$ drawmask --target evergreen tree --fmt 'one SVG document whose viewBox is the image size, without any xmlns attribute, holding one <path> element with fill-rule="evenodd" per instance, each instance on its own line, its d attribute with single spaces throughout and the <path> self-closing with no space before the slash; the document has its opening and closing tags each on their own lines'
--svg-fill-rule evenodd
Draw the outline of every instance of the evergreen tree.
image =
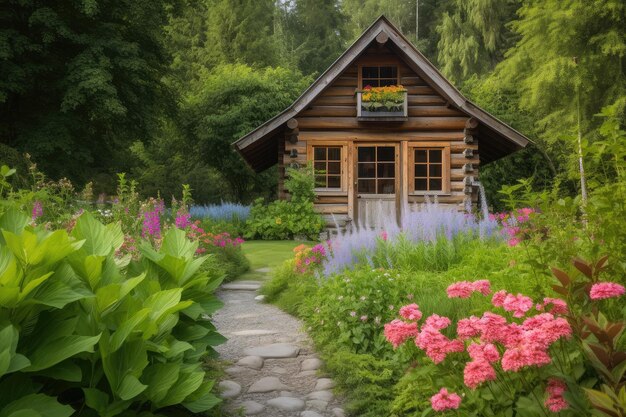
<svg viewBox="0 0 626 417">
<path fill-rule="evenodd" d="M 344 51 L 345 31 L 345 19 L 341 11 L 337 0 L 295 0 L 294 19 L 296 26 L 292 28 L 298 45 L 297 50 L 299 68 L 304 74 L 320 73 L 327 69 L 330 65 Z"/>
<path fill-rule="evenodd" d="M 512 46 L 512 37 L 505 25 L 512 19 L 521 0 L 455 0 L 450 4 L 450 9 L 442 14 L 441 22 L 436 26 L 439 37 L 437 45 L 438 53 L 438 64 L 443 73 L 454 82 L 460 83 L 474 74 L 484 74 L 492 69 L 503 57 L 504 53 L 508 47 Z"/>
</svg>

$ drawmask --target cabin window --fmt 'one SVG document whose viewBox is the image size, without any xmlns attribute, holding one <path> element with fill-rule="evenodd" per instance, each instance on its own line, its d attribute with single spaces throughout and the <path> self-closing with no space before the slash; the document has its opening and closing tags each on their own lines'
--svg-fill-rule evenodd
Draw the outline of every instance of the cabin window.
<svg viewBox="0 0 626 417">
<path fill-rule="evenodd" d="M 449 191 L 448 187 L 449 151 L 445 148 L 428 148 L 416 147 L 411 149 L 411 170 L 413 174 L 412 187 L 412 191 L 416 193 L 441 193 Z"/>
<path fill-rule="evenodd" d="M 357 192 L 360 194 L 395 194 L 396 151 L 394 146 L 358 146 L 358 173 L 357 171 L 358 184 Z"/>
<path fill-rule="evenodd" d="M 342 146 L 313 146 L 313 160 L 315 172 L 316 188 L 333 189 L 341 189 L 341 154 Z"/>
<path fill-rule="evenodd" d="M 363 66 L 361 69 L 361 88 L 365 88 L 366 86 L 377 87 L 396 85 L 398 85 L 398 66 Z"/>
</svg>

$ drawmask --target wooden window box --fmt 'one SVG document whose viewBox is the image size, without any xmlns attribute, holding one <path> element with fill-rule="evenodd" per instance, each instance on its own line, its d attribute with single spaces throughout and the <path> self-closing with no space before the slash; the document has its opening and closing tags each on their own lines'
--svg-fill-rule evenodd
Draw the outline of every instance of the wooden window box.
<svg viewBox="0 0 626 417">
<path fill-rule="evenodd" d="M 403 92 L 404 98 L 403 102 L 398 110 L 391 110 L 383 108 L 379 111 L 366 110 L 362 104 L 362 96 L 363 92 L 357 92 L 357 120 L 362 121 L 371 121 L 400 122 L 408 120 L 408 106 L 407 93 Z"/>
</svg>

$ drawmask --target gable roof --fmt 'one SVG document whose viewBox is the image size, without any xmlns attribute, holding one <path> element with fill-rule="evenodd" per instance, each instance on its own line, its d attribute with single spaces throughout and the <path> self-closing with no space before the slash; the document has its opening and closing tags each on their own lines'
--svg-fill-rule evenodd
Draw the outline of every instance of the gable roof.
<svg viewBox="0 0 626 417">
<path fill-rule="evenodd" d="M 494 160 L 527 146 L 531 142 L 527 137 L 477 106 L 462 95 L 439 71 L 385 16 L 381 16 L 308 88 L 285 110 L 233 143 L 235 148 L 255 171 L 259 172 L 275 164 L 278 157 L 277 134 L 282 133 L 285 123 L 307 108 L 315 98 L 319 96 L 325 88 L 329 86 L 367 49 L 381 32 L 385 33 L 396 51 L 419 76 L 453 106 L 480 122 L 481 136 L 501 142 L 490 160 Z M 482 163 L 491 162 L 487 160 Z"/>
</svg>

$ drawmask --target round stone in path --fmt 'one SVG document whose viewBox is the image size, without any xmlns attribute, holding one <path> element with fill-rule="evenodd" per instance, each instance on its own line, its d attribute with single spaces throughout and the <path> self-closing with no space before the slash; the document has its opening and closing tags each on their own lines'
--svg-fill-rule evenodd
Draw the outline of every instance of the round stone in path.
<svg viewBox="0 0 626 417">
<path fill-rule="evenodd" d="M 244 354 L 250 356 L 259 356 L 265 359 L 296 358 L 300 350 L 300 347 L 285 343 L 277 343 L 273 344 L 245 349 Z"/>
<path fill-rule="evenodd" d="M 258 380 L 252 384 L 248 390 L 248 393 L 261 393 L 289 389 L 286 385 L 285 385 L 276 377 L 271 376 L 269 377 L 264 377 Z"/>
<path fill-rule="evenodd" d="M 264 295 L 258 295 L 254 297 L 254 300 L 257 301 L 261 302 L 265 300 L 266 296 Z"/>
<path fill-rule="evenodd" d="M 239 395 L 242 389 L 240 385 L 234 381 L 224 380 L 219 383 L 219 387 L 221 391 L 221 398 L 233 398 Z"/>
<path fill-rule="evenodd" d="M 251 330 L 243 330 L 239 331 L 231 332 L 232 335 L 241 336 L 255 336 L 266 335 L 275 334 L 279 332 L 275 330 L 253 329 L 249 329 Z"/>
<path fill-rule="evenodd" d="M 310 410 L 305 410 L 307 411 L 303 411 L 300 415 L 302 417 L 323 417 L 322 415 L 314 411 Z"/>
<path fill-rule="evenodd" d="M 288 372 L 285 368 L 279 367 L 273 367 L 271 370 L 271 372 L 278 374 L 286 374 Z"/>
<path fill-rule="evenodd" d="M 262 368 L 264 363 L 263 358 L 262 358 L 258 356 L 247 356 L 240 359 L 237 363 L 237 365 L 258 370 Z"/>
<path fill-rule="evenodd" d="M 254 282 L 250 281 L 252 282 L 237 282 L 233 283 L 223 284 L 221 288 L 224 290 L 234 290 L 255 291 L 261 288 L 261 282 Z"/>
<path fill-rule="evenodd" d="M 333 415 L 336 417 L 345 417 L 345 413 L 343 409 L 341 408 L 333 408 Z"/>
<path fill-rule="evenodd" d="M 328 404 L 326 401 L 318 400 L 310 400 L 306 402 L 307 407 L 316 410 L 320 411 L 324 411 L 327 408 Z"/>
<path fill-rule="evenodd" d="M 316 358 L 311 358 L 303 361 L 301 365 L 301 370 L 304 371 L 316 370 L 320 368 L 322 366 L 322 362 L 320 359 Z"/>
<path fill-rule="evenodd" d="M 328 390 L 334 387 L 334 382 L 329 378 L 321 378 L 319 379 L 318 379 L 314 389 L 314 391 L 321 391 Z"/>
<path fill-rule="evenodd" d="M 261 413 L 265 408 L 265 406 L 255 401 L 248 400 L 241 403 L 241 407 L 243 407 L 245 416 L 246 415 L 253 415 Z"/>
<path fill-rule="evenodd" d="M 328 402 L 332 400 L 333 396 L 332 392 L 328 391 L 316 391 L 307 395 L 306 398 L 312 400 L 319 400 Z"/>
<path fill-rule="evenodd" d="M 267 404 L 276 408 L 287 411 L 299 411 L 305 409 L 305 402 L 299 398 L 289 397 L 279 397 L 277 398 L 271 399 L 267 401 Z"/>
</svg>

